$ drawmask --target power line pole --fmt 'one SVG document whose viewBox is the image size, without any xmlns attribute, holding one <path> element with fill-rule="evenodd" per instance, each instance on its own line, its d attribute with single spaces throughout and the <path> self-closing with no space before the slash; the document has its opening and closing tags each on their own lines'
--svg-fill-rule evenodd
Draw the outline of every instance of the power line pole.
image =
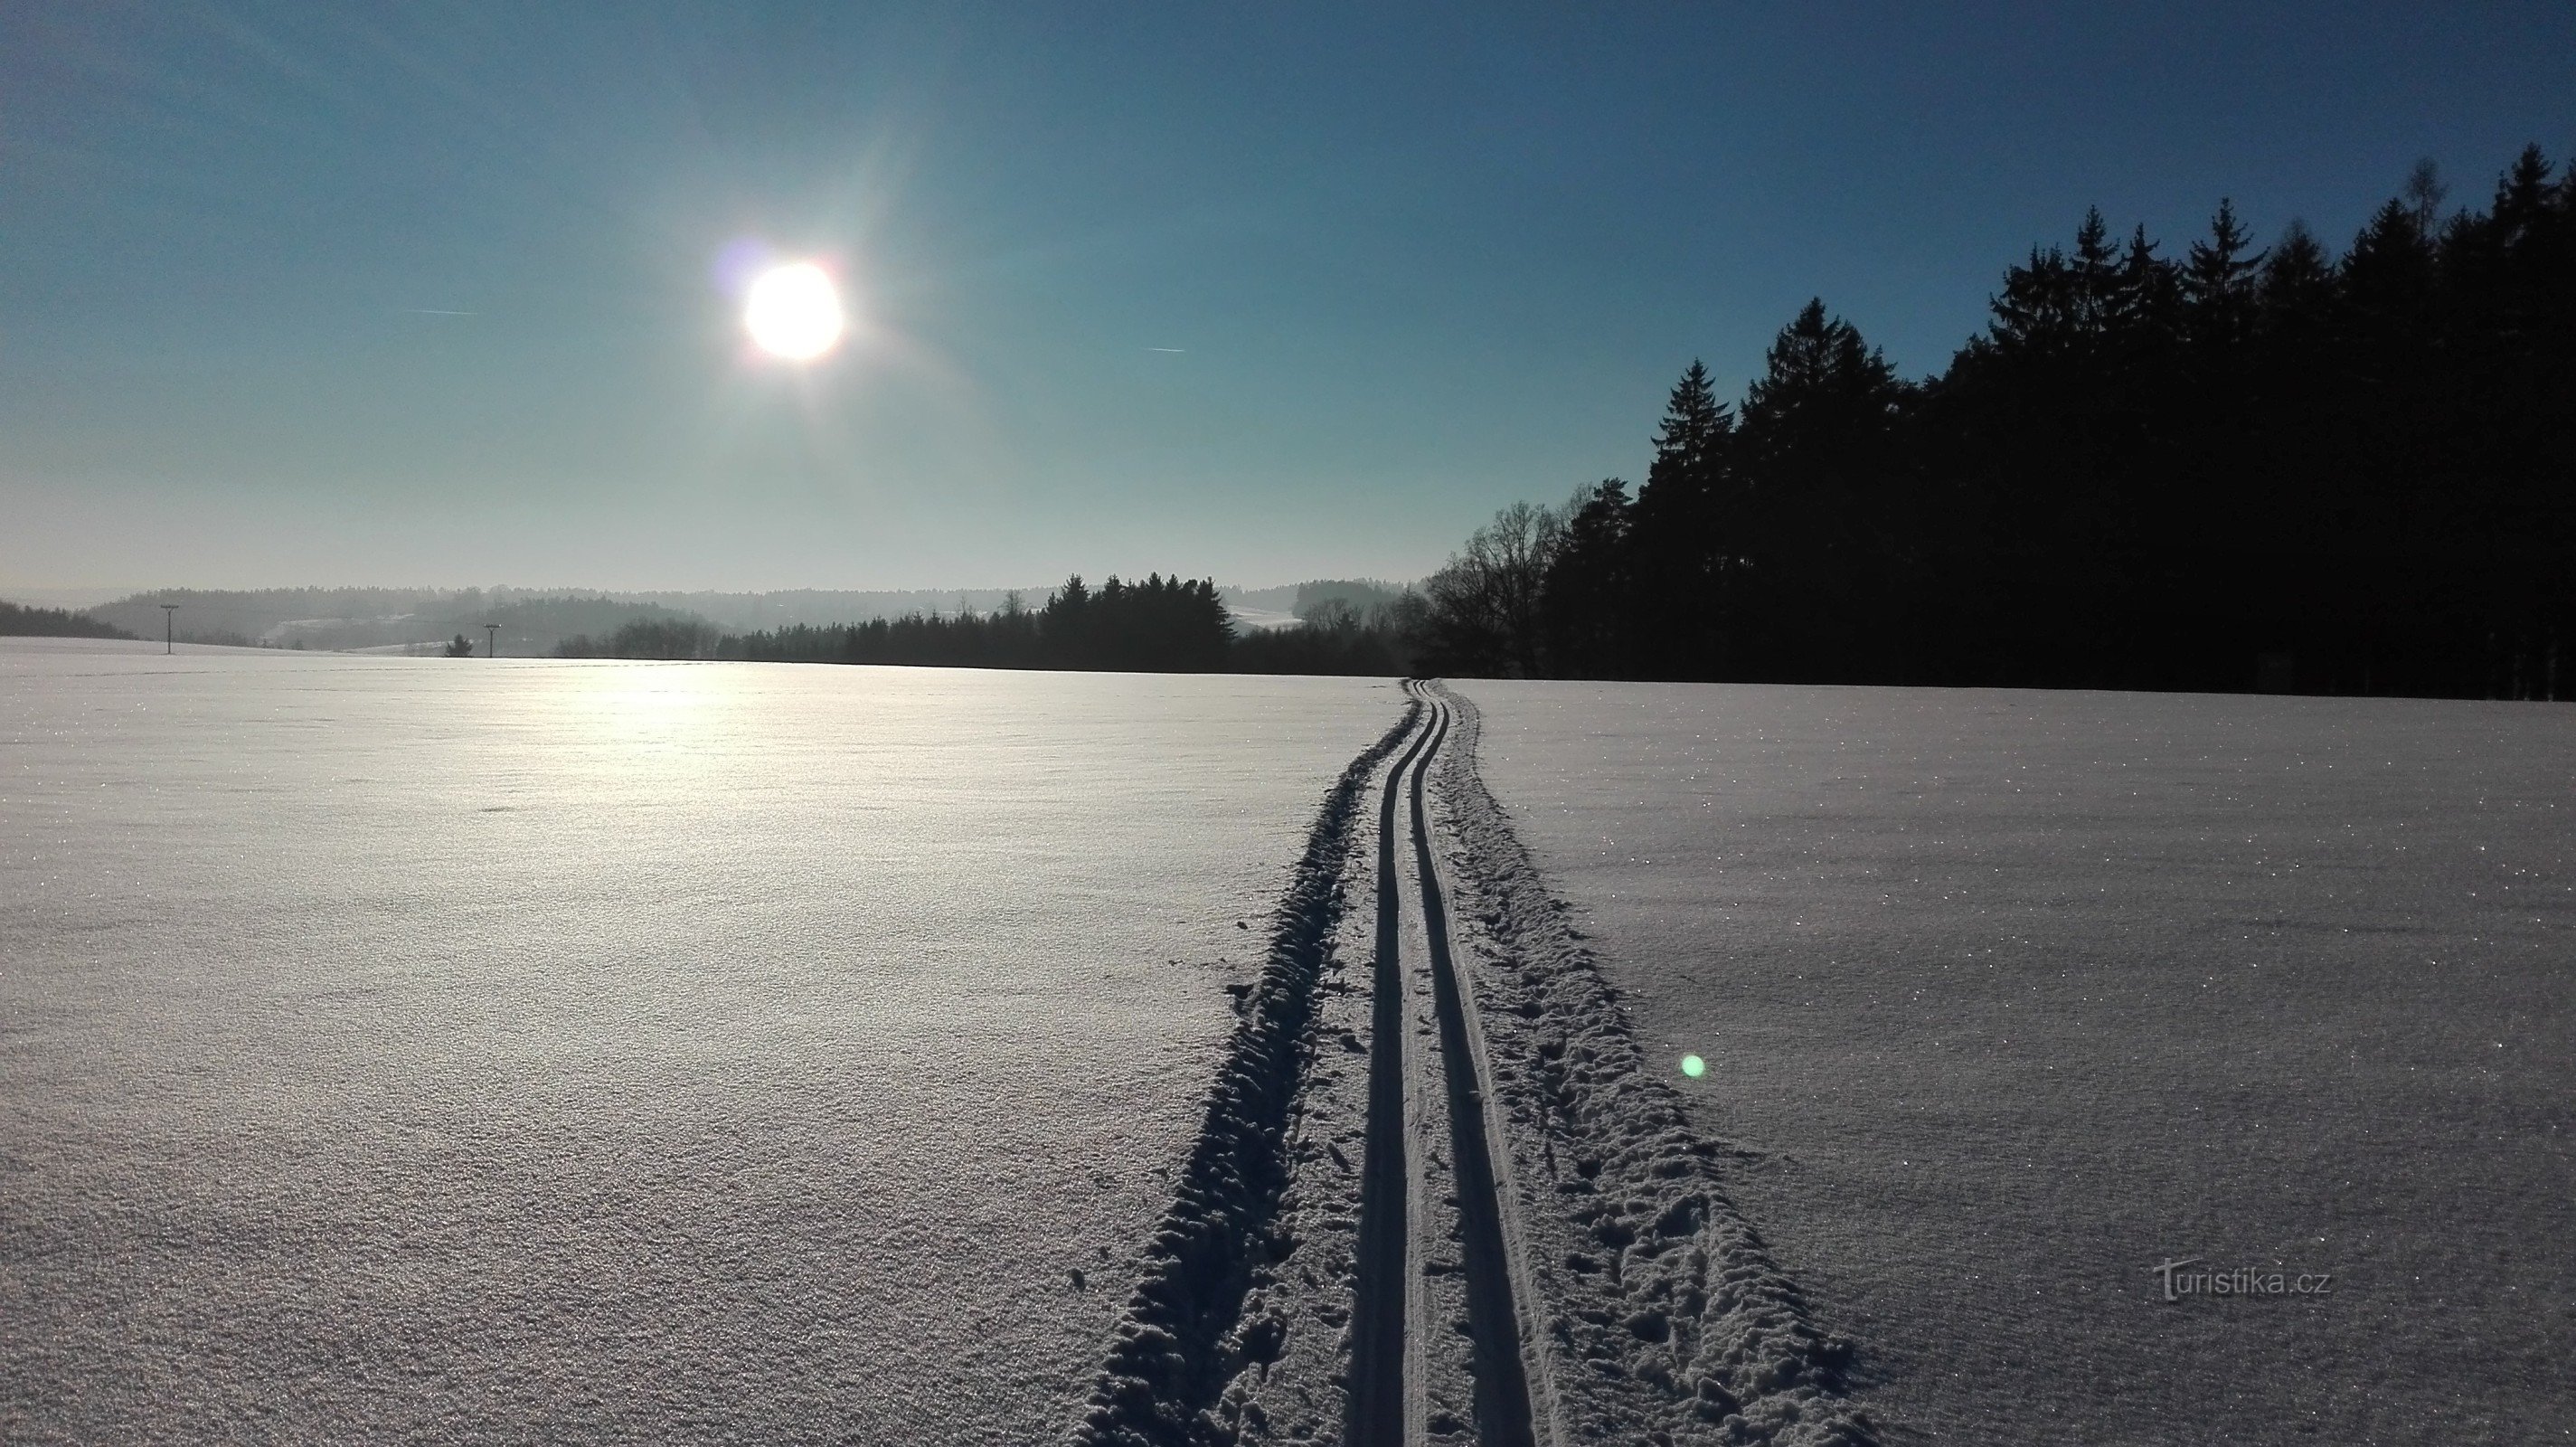
<svg viewBox="0 0 2576 1447">
<path fill-rule="evenodd" d="M 487 658 L 497 657 L 497 623 L 488 623 L 484 625 L 487 630 Z"/>
<path fill-rule="evenodd" d="M 181 605 L 171 603 L 163 603 L 159 605 L 165 610 L 165 654 L 174 653 L 174 622 L 176 608 Z"/>
</svg>

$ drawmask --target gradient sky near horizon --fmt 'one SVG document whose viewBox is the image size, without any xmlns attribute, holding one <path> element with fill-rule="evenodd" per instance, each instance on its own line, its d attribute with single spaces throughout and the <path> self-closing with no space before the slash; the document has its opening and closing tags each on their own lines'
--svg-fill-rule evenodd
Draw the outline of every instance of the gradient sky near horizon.
<svg viewBox="0 0 2576 1447">
<path fill-rule="evenodd" d="M 2181 248 L 2223 194 L 2267 237 L 2296 215 L 2337 245 L 2428 156 L 2471 203 L 2524 143 L 2576 147 L 2576 6 L 2227 5 L 1533 6 L 235 4 L 25 3 L 0 14 L 0 596 L 82 587 L 503 583 L 617 588 L 978 587 L 1161 569 L 1255 586 L 1321 576 L 1418 576 L 1497 506 L 1643 470 L 1665 391 L 1694 356 L 1738 393 L 1773 333 L 1812 294 L 1852 320 L 1910 376 L 1937 369 L 1978 325 L 2002 268 L 2097 205 Z M 718 259 L 746 240 L 838 269 L 861 325 L 842 355 L 804 370 L 748 360 Z"/>
</svg>

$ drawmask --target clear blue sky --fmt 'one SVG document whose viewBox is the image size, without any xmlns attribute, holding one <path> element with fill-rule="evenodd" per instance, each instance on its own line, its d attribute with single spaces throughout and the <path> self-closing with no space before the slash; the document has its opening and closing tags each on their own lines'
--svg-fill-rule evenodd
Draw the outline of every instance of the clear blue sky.
<svg viewBox="0 0 2576 1447">
<path fill-rule="evenodd" d="M 2523 142 L 2576 146 L 2576 6 L 2220 5 L 1498 6 L 1009 4 L 990 7 L 124 4 L 18 0 L 0 16 L 0 587 L 500 582 L 618 587 L 962 587 L 1174 568 L 1239 584 L 1424 572 L 1495 506 L 1641 470 L 1665 390 L 1695 355 L 1737 392 L 1773 332 L 1812 294 L 1850 318 L 1910 375 L 1935 370 L 1976 326 L 2002 267 L 2094 205 L 2179 247 L 2224 194 L 2266 235 L 2296 215 L 2337 245 L 2427 155 L 2474 201 Z M 745 236 L 840 266 L 868 322 L 859 346 L 814 371 L 749 365 L 714 260 Z"/>
</svg>

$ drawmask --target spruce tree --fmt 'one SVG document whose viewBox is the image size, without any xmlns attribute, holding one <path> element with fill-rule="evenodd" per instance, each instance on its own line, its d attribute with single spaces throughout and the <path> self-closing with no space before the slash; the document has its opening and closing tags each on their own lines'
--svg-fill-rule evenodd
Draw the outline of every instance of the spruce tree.
<svg viewBox="0 0 2576 1447">
<path fill-rule="evenodd" d="M 1990 298 L 1991 318 L 1984 348 L 2003 355 L 2056 354 L 2070 349 L 2079 330 L 2075 279 L 2061 250 L 2035 247 L 2024 264 L 2008 269 L 2002 290 Z M 1971 351 L 1978 350 L 1979 342 L 1971 342 Z"/>
<path fill-rule="evenodd" d="M 1663 421 L 1654 438 L 1656 451 L 1648 486 L 1667 479 L 1704 480 L 1718 460 L 1719 452 L 1733 429 L 1734 420 L 1728 408 L 1717 401 L 1708 373 L 1696 358 L 1672 391 Z"/>
<path fill-rule="evenodd" d="M 1694 359 L 1670 394 L 1646 482 L 1635 504 L 1632 531 L 1633 571 L 1642 630 L 1635 650 L 1642 670 L 1653 677 L 1714 677 L 1726 645 L 1717 621 L 1723 609 L 1717 598 L 1727 584 L 1740 524 L 1729 464 L 1736 418 L 1716 397 L 1706 367 Z"/>
<path fill-rule="evenodd" d="M 2302 220 L 2294 219 L 2286 225 L 2278 241 L 2265 254 L 2256 289 L 2259 325 L 2266 333 L 2308 329 L 2322 322 L 2334 296 L 2333 261 Z"/>
<path fill-rule="evenodd" d="M 2111 329 L 2118 309 L 2119 274 L 2115 251 L 2109 242 L 2107 224 L 2098 207 L 2090 207 L 2078 231 L 2072 265 L 2077 309 L 2075 319 L 2080 339 L 2095 344 Z"/>
<path fill-rule="evenodd" d="M 2249 252 L 2252 238 L 2236 217 L 2230 199 L 2222 198 L 2206 239 L 2193 242 L 2180 279 L 2187 332 L 2194 344 L 2205 348 L 2233 348 L 2249 337 L 2253 326 L 2255 280 L 2265 259 L 2262 251 Z"/>
</svg>

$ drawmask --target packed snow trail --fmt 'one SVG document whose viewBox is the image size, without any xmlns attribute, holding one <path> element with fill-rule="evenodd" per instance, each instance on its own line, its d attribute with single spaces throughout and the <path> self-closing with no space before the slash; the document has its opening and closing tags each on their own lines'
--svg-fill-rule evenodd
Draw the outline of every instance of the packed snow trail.
<svg viewBox="0 0 2576 1447">
<path fill-rule="evenodd" d="M 1273 936 L 1272 957 L 1219 1077 L 1204 1128 L 1074 1438 L 1087 1447 L 1229 1447 L 1249 1443 L 1413 1447 L 1538 1447 L 1592 1440 L 1870 1447 L 1878 1431 L 1842 1390 L 1851 1344 L 1811 1325 L 1803 1297 L 1722 1188 L 1723 1146 L 1699 1135 L 1632 1037 L 1623 1006 L 1476 772 L 1477 709 L 1441 684 L 1413 682 L 1407 715 L 1345 773 L 1325 802 Z M 1359 801 L 1398 749 L 1373 819 Z"/>
<path fill-rule="evenodd" d="M 1531 1348 L 1516 1303 L 1521 1296 L 1490 1140 L 1484 1055 L 1471 992 L 1452 966 L 1445 908 L 1425 805 L 1424 779 L 1449 730 L 1447 705 L 1428 699 L 1430 706 L 1419 735 L 1387 777 L 1380 810 L 1366 1160 L 1360 1209 L 1346 1441 L 1354 1447 L 1398 1447 L 1427 1439 L 1430 1416 L 1425 1383 L 1439 1371 L 1426 1357 L 1425 1295 L 1411 1284 L 1450 1267 L 1438 1250 L 1454 1240 L 1464 1297 L 1474 1434 L 1481 1447 L 1535 1447 L 1526 1353 Z M 1396 843 L 1399 801 L 1407 801 L 1416 909 L 1410 923 L 1422 944 L 1440 1072 L 1437 1092 L 1407 1058 L 1405 1041 L 1421 998 L 1400 944 L 1407 931 Z M 1440 1156 L 1442 1143 L 1455 1189 L 1442 1200 L 1412 1190 L 1412 1177 Z M 1424 1099 L 1408 1101 L 1408 1086 L 1418 1084 Z"/>
<path fill-rule="evenodd" d="M 1418 1272 L 1411 1255 L 1405 1110 L 1405 986 L 1400 959 L 1401 903 L 1396 885 L 1395 824 L 1399 784 L 1416 765 L 1432 735 L 1427 724 L 1388 776 L 1381 803 L 1377 855 L 1376 942 L 1371 985 L 1371 1022 L 1366 1139 L 1358 1232 L 1356 1304 L 1351 1333 L 1351 1412 L 1346 1438 L 1351 1447 L 1397 1447 L 1404 1441 L 1412 1396 L 1408 1391 L 1407 1279 Z"/>
<path fill-rule="evenodd" d="M 1263 1365 L 1278 1355 L 1281 1328 L 1244 1320 L 1243 1303 L 1266 1258 L 1287 1252 L 1274 1216 L 1291 1167 L 1285 1157 L 1294 1094 L 1301 1081 L 1318 983 L 1344 903 L 1341 881 L 1357 805 L 1377 764 L 1410 732 L 1423 707 L 1415 702 L 1389 731 L 1350 765 L 1328 793 L 1273 925 L 1267 963 L 1247 998 L 1172 1205 L 1146 1248 L 1146 1265 L 1074 1435 L 1076 1442 L 1140 1447 L 1211 1440 L 1205 1412 L 1248 1363 Z"/>
<path fill-rule="evenodd" d="M 1535 1447 L 1522 1322 L 1516 1307 L 1514 1248 L 1509 1240 L 1489 1137 L 1487 1106 L 1491 1093 L 1473 1001 L 1452 963 L 1444 898 L 1432 852 L 1424 799 L 1424 776 L 1450 725 L 1447 705 L 1435 703 L 1430 744 L 1410 781 L 1410 807 L 1418 891 L 1441 1046 L 1458 1218 L 1475 1378 L 1474 1405 L 1479 1440 L 1486 1447 Z"/>
</svg>

